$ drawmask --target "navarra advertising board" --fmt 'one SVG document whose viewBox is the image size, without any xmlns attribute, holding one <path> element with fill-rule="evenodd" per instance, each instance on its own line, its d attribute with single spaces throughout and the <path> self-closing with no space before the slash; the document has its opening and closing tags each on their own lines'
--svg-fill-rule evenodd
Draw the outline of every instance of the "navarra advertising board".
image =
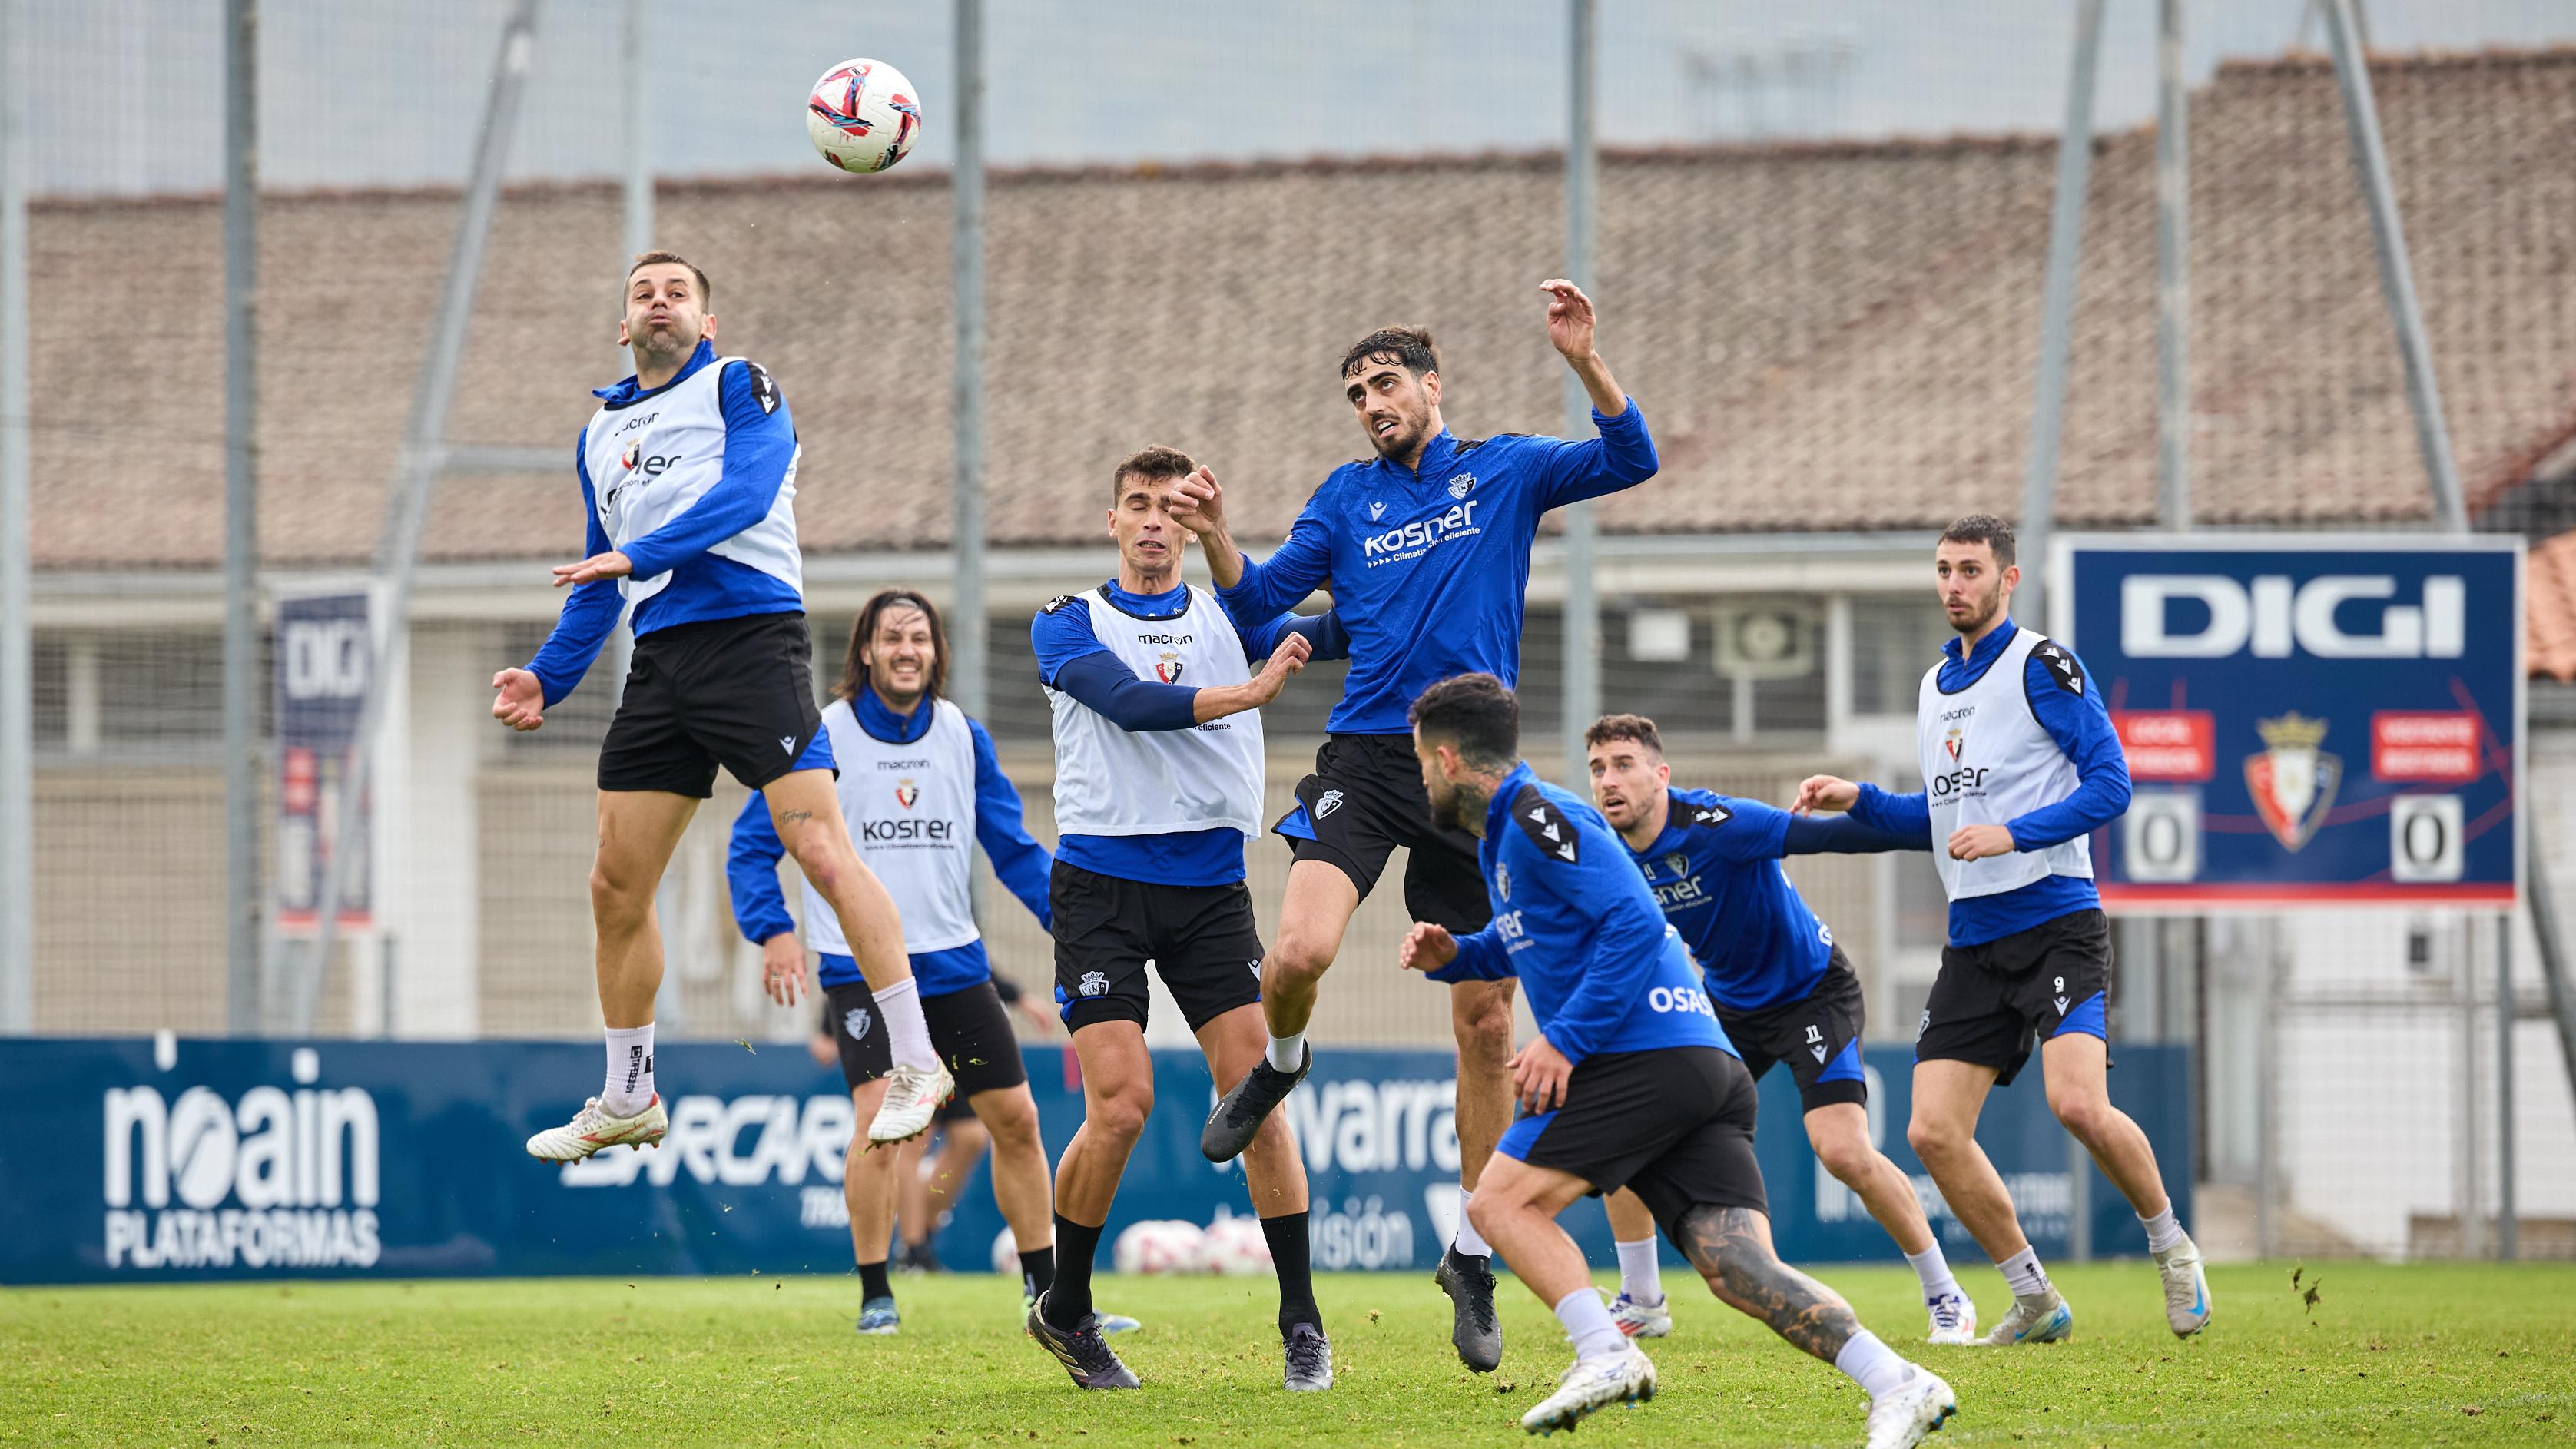
<svg viewBox="0 0 2576 1449">
<path fill-rule="evenodd" d="M 618 1148 L 570 1166 L 529 1159 L 522 1142 L 599 1089 L 598 1043 L 193 1040 L 0 1039 L 0 1077 L 16 1085 L 0 1123 L 0 1284 L 334 1276 L 849 1273 L 852 1257 L 842 1179 L 855 1111 L 836 1070 L 817 1070 L 800 1044 L 662 1044 L 655 1057 L 672 1124 L 661 1146 L 638 1152 Z M 1436 1050 L 1327 1050 L 1284 1106 L 1309 1173 L 1315 1267 L 1429 1272 L 1455 1229 L 1459 1198 L 1453 1055 Z M 1141 1219 L 1211 1220 L 1250 1212 L 1238 1165 L 1212 1166 L 1198 1152 L 1199 1128 L 1215 1091 L 1198 1054 L 1155 1051 L 1157 1109 L 1130 1160 L 1102 1245 Z M 1781 1253 L 1794 1261 L 1890 1260 L 1894 1248 L 1850 1193 L 1821 1172 L 1804 1139 L 1793 1082 L 1776 1069 L 1764 1084 L 1757 1142 Z M 2066 1140 L 2034 1079 L 1991 1100 L 1978 1130 L 2044 1256 L 2063 1255 L 2076 1199 Z M 2120 1045 L 2112 1089 L 2166 1161 L 2189 1161 L 2190 1077 L 2184 1048 Z M 1911 1049 L 1868 1048 L 1872 1135 L 1913 1179 L 1946 1243 L 1971 1247 L 1905 1143 Z M 935 1248 L 952 1268 L 986 1269 L 1004 1226 L 990 1196 L 989 1158 L 968 1183 Z M 1025 1049 L 1045 1143 L 1054 1157 L 1081 1123 L 1083 1098 L 1060 1045 Z M 2109 1254 L 2144 1248 L 2126 1203 L 2095 1175 L 2093 1241 Z M 1616 1262 L 1602 1209 L 1579 1202 L 1561 1218 L 1596 1267 Z"/>
<path fill-rule="evenodd" d="M 2101 898 L 2113 910 L 2389 905 L 2514 906 L 2521 881 L 2521 831 L 2517 818 L 2524 738 L 2521 539 L 2400 535 L 2227 534 L 2221 535 L 2074 535 L 2056 539 L 2051 560 L 2052 635 L 2074 650 L 2111 713 L 2135 786 L 2127 816 L 2094 838 Z"/>
</svg>

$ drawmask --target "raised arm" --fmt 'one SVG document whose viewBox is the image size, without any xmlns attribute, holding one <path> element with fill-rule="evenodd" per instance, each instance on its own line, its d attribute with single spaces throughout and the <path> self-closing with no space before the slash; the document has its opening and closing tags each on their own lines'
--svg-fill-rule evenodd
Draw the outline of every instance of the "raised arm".
<svg viewBox="0 0 2576 1449">
<path fill-rule="evenodd" d="M 1318 615 L 1283 614 L 1249 627 L 1237 620 L 1237 628 L 1244 641 L 1247 663 L 1266 659 L 1291 633 L 1303 636 L 1310 646 L 1308 662 L 1348 658 L 1350 639 L 1334 610 Z"/>
<path fill-rule="evenodd" d="M 1024 824 L 1023 803 L 1016 787 L 1001 770 L 991 736 L 979 721 L 969 720 L 975 767 L 976 837 L 1004 887 L 1035 915 L 1042 927 L 1052 929 L 1048 889 L 1052 858 L 1048 851 L 1028 833 Z"/>
<path fill-rule="evenodd" d="M 1592 405 L 1597 439 L 1582 441 L 1547 440 L 1550 451 L 1541 468 L 1541 509 L 1548 509 L 1630 488 L 1653 477 L 1659 466 L 1654 443 L 1633 400 L 1628 399 L 1595 347 L 1597 318 L 1592 301 L 1569 280 L 1552 279 L 1540 285 L 1550 298 L 1546 320 L 1551 343 L 1583 383 Z"/>
<path fill-rule="evenodd" d="M 790 411 L 769 375 L 754 362 L 738 361 L 728 365 L 718 385 L 726 433 L 723 471 L 717 481 L 680 513 L 622 550 L 639 580 L 663 573 L 756 524 L 769 513 L 794 461 L 797 444 Z"/>
<path fill-rule="evenodd" d="M 1197 535 L 1221 603 L 1236 620 L 1264 620 L 1293 608 L 1328 580 L 1330 562 L 1330 534 L 1312 499 L 1292 526 L 1288 537 L 1266 562 L 1252 562 L 1235 545 L 1224 508 L 1222 488 L 1204 465 L 1175 491 L 1172 511 L 1180 523 Z"/>
<path fill-rule="evenodd" d="M 733 912 L 741 934 L 754 944 L 763 944 L 782 934 L 792 935 L 796 925 L 788 911 L 778 878 L 778 865 L 785 853 L 763 794 L 754 791 L 736 818 L 728 848 L 727 879 Z"/>
</svg>

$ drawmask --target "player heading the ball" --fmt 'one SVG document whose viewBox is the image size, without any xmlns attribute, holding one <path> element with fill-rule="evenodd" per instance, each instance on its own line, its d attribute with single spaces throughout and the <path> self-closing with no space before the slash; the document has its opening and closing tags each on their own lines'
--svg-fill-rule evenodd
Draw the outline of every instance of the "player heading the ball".
<svg viewBox="0 0 2576 1449">
<path fill-rule="evenodd" d="M 664 956 L 651 902 L 672 851 L 720 766 L 766 797 L 779 838 L 832 910 L 886 1021 L 894 1067 L 870 1140 L 896 1142 L 921 1133 L 954 1084 L 931 1047 L 891 898 L 853 851 L 833 789 L 831 755 L 813 690 L 793 502 L 800 448 L 784 396 L 758 363 L 715 353 L 717 323 L 706 273 L 673 252 L 650 251 L 630 265 L 618 338 L 631 351 L 637 372 L 608 388 L 579 438 L 574 459 L 586 514 L 586 558 L 553 569 L 555 586 L 571 589 L 556 627 L 531 663 L 495 674 L 494 718 L 527 732 L 578 685 L 631 600 L 635 649 L 624 695 L 604 739 L 598 769 L 598 847 L 590 877 L 597 986 L 608 1040 L 605 1086 L 566 1125 L 532 1135 L 527 1151 L 547 1160 L 574 1161 L 610 1146 L 658 1142 L 668 1125 L 654 1078 L 653 1016 Z M 803 991 L 803 963 L 766 977 L 772 999 L 793 1006 Z"/>
<path fill-rule="evenodd" d="M 1352 665 L 1312 772 L 1296 788 L 1297 805 L 1273 827 L 1294 845 L 1279 940 L 1262 967 L 1269 1045 L 1263 1062 L 1230 1088 L 1203 1130 L 1202 1150 L 1212 1161 L 1230 1160 L 1309 1068 L 1304 1031 L 1350 920 L 1400 845 L 1408 849 L 1404 896 L 1410 915 L 1464 933 L 1483 927 L 1488 913 L 1472 836 L 1432 821 L 1410 746 L 1406 708 L 1433 681 L 1474 670 L 1516 681 L 1532 546 L 1546 511 L 1644 483 L 1659 466 L 1643 417 L 1597 352 L 1595 306 L 1570 280 L 1542 281 L 1547 340 L 1587 389 L 1599 437 L 1581 442 L 1510 434 L 1462 440 L 1446 430 L 1438 351 L 1424 329 L 1387 326 L 1357 341 L 1340 360 L 1339 386 L 1373 453 L 1336 469 L 1314 494 L 1268 561 L 1248 562 L 1232 540 L 1219 486 L 1208 472 L 1184 486 L 1180 516 L 1201 538 L 1220 597 L 1244 616 L 1266 617 L 1328 587 L 1351 639 Z M 1462 1187 L 1471 1195 L 1512 1110 L 1508 1080 L 1513 982 L 1464 980 L 1450 994 L 1459 1057 L 1456 1119 Z M 1453 1344 L 1469 1369 L 1491 1372 L 1501 1360 L 1488 1248 L 1467 1215 L 1434 1280 L 1453 1300 Z"/>
</svg>

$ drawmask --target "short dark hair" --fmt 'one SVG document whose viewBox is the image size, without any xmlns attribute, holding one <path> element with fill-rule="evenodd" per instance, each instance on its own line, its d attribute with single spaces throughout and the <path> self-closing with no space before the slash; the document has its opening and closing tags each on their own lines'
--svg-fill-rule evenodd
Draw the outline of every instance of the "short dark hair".
<svg viewBox="0 0 2576 1449">
<path fill-rule="evenodd" d="M 1125 482 L 1132 477 L 1148 481 L 1185 477 L 1196 471 L 1198 465 L 1189 455 L 1177 449 L 1161 445 L 1151 445 L 1130 455 L 1119 463 L 1113 473 L 1113 505 L 1122 493 Z"/>
<path fill-rule="evenodd" d="M 1418 376 L 1438 371 L 1439 361 L 1436 345 L 1428 329 L 1416 326 L 1392 325 L 1377 329 L 1361 339 L 1345 353 L 1339 374 L 1346 379 L 1354 376 L 1372 362 L 1402 366 Z"/>
<path fill-rule="evenodd" d="M 844 673 L 835 691 L 836 697 L 853 703 L 870 687 L 869 672 L 863 656 L 883 613 L 892 608 L 913 608 L 924 614 L 932 636 L 934 655 L 925 693 L 928 698 L 942 698 L 949 659 L 948 643 L 940 613 L 928 599 L 913 591 L 899 588 L 880 591 L 866 602 L 853 628 L 846 655 Z"/>
<path fill-rule="evenodd" d="M 1622 740 L 1634 741 L 1661 756 L 1664 750 L 1656 724 L 1651 718 L 1631 713 L 1607 715 L 1597 720 L 1587 729 L 1584 738 L 1587 749 Z"/>
<path fill-rule="evenodd" d="M 630 284 L 635 272 L 645 266 L 657 264 L 675 264 L 687 267 L 693 277 L 702 307 L 712 303 L 712 286 L 703 270 L 678 253 L 666 250 L 652 250 L 637 254 L 625 277 Z"/>
<path fill-rule="evenodd" d="M 2010 524 L 1992 515 L 1976 513 L 1960 517 L 1949 525 L 1940 536 L 1940 542 L 1971 544 L 1982 542 L 1989 545 L 1998 569 L 2012 566 L 2016 558 L 2014 530 Z"/>
<path fill-rule="evenodd" d="M 1518 707 L 1515 693 L 1493 674 L 1478 672 L 1452 676 L 1431 684 L 1411 703 L 1408 718 L 1426 741 L 1451 744 L 1469 766 L 1481 770 L 1507 769 L 1518 758 Z"/>
</svg>

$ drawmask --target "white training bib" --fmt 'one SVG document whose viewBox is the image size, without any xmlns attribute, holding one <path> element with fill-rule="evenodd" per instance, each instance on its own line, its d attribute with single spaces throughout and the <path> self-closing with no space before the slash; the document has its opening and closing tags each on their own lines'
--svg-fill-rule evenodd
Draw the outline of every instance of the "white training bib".
<svg viewBox="0 0 2576 1449">
<path fill-rule="evenodd" d="M 1047 687 L 1056 756 L 1054 795 L 1057 827 L 1061 833 L 1112 836 L 1169 834 L 1229 827 L 1256 838 L 1263 804 L 1264 748 L 1259 711 L 1250 710 L 1181 730 L 1129 732 L 1057 688 Z M 1241 638 L 1211 594 L 1191 585 L 1187 612 L 1170 619 L 1147 619 L 1125 613 L 1108 599 L 1105 586 L 1060 601 L 1049 608 L 1087 608 L 1097 640 L 1144 680 L 1199 686 L 1239 685 L 1251 677 Z"/>
<path fill-rule="evenodd" d="M 905 745 L 877 739 L 860 725 L 849 702 L 836 700 L 821 715 L 840 774 L 836 786 L 842 813 L 861 858 L 885 886 L 899 911 L 908 955 L 957 948 L 979 940 L 969 892 L 976 813 L 974 747 L 966 715 L 948 700 L 933 701 L 933 719 L 921 738 Z M 803 887 L 807 938 L 817 952 L 851 955 L 838 916 L 809 882 Z"/>
<path fill-rule="evenodd" d="M 722 478 L 727 435 L 719 388 L 724 369 L 746 359 L 718 359 L 670 387 L 618 408 L 601 407 L 584 432 L 583 453 L 599 521 L 613 548 L 622 550 L 686 510 Z M 708 550 L 781 579 L 801 593 L 801 561 L 792 508 L 801 444 L 792 458 L 767 516 Z M 666 573 L 643 580 L 620 578 L 621 593 L 637 603 L 658 593 L 671 581 Z M 766 374 L 755 372 L 755 384 L 766 388 Z"/>
<path fill-rule="evenodd" d="M 2067 799 L 2081 783 L 2074 765 L 2036 718 L 2027 695 L 2026 674 L 2030 654 L 2049 641 L 2033 630 L 2020 628 L 1981 677 L 1954 694 L 1941 690 L 1938 665 L 1923 676 L 1918 704 L 1918 751 L 1930 815 L 1932 854 L 1949 900 L 2000 894 L 2054 875 L 2093 877 L 2086 836 L 2043 849 L 1966 862 L 1954 860 L 1944 846 L 1955 829 L 1972 824 L 2005 824 L 2024 813 Z M 2077 675 L 2073 688 L 2090 687 Z"/>
</svg>

